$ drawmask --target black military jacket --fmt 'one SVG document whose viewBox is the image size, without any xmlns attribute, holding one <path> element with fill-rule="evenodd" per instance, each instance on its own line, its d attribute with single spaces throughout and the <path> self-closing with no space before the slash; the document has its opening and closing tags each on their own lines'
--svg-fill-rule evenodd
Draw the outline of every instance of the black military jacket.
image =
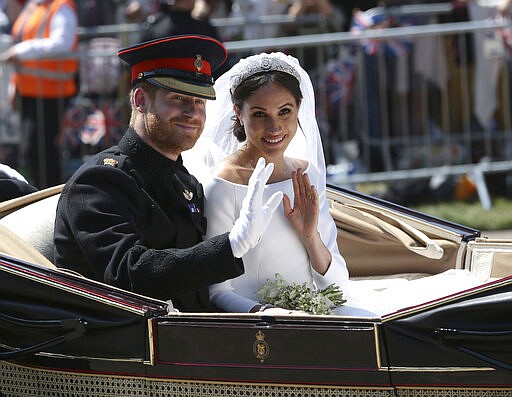
<svg viewBox="0 0 512 397">
<path fill-rule="evenodd" d="M 128 130 L 119 144 L 92 157 L 75 173 L 65 185 L 57 209 L 54 237 L 55 243 L 55 265 L 76 271 L 85 276 L 131 291 L 160 299 L 171 299 L 175 307 L 183 311 L 209 311 L 214 310 L 208 298 L 207 286 L 243 274 L 242 260 L 233 257 L 227 233 L 202 242 L 207 220 L 203 217 L 203 196 L 202 187 L 196 179 L 188 173 L 180 158 L 175 162 L 160 154 L 146 144 L 132 129 Z"/>
</svg>

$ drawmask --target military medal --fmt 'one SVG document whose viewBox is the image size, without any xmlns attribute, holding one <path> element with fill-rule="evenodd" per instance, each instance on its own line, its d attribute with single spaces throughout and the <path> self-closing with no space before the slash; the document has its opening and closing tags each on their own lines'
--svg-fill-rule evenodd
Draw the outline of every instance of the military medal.
<svg viewBox="0 0 512 397">
<path fill-rule="evenodd" d="M 188 204 L 190 212 L 193 213 L 199 213 L 201 212 L 199 208 L 193 203 L 190 203 Z"/>
</svg>

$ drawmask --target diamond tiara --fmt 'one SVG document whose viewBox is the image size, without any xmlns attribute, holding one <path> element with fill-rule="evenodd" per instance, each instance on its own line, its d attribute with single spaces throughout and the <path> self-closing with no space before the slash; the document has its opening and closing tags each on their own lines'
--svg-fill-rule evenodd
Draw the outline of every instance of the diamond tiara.
<svg viewBox="0 0 512 397">
<path fill-rule="evenodd" d="M 262 56 L 260 55 L 253 56 L 242 60 L 235 66 L 239 69 L 232 77 L 230 83 L 232 93 L 243 81 L 252 76 L 261 73 L 276 71 L 287 73 L 295 78 L 300 84 L 300 76 L 296 69 L 286 61 L 271 54 L 266 54 Z"/>
</svg>

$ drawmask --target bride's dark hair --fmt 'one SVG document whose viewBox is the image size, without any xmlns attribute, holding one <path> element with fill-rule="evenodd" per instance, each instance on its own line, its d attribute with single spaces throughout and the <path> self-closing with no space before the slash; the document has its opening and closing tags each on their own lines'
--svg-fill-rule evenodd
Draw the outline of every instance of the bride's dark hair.
<svg viewBox="0 0 512 397">
<path fill-rule="evenodd" d="M 271 71 L 254 74 L 239 84 L 232 94 L 231 96 L 233 104 L 242 109 L 244 103 L 253 93 L 266 84 L 272 82 L 278 83 L 290 91 L 295 100 L 297 105 L 299 105 L 303 96 L 300 87 L 299 81 L 291 75 L 287 73 L 279 71 Z M 246 137 L 245 130 L 236 116 L 234 116 L 232 130 L 234 135 L 239 142 L 245 141 Z"/>
</svg>

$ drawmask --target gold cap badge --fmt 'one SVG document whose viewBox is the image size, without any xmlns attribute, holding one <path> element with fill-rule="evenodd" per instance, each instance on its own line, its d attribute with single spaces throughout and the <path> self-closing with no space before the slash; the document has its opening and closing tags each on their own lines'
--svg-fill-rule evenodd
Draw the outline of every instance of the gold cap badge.
<svg viewBox="0 0 512 397">
<path fill-rule="evenodd" d="M 199 55 L 196 55 L 196 59 L 194 61 L 194 66 L 197 70 L 199 72 L 201 71 L 204 65 L 203 66 L 202 55 L 197 54 Z"/>
</svg>

